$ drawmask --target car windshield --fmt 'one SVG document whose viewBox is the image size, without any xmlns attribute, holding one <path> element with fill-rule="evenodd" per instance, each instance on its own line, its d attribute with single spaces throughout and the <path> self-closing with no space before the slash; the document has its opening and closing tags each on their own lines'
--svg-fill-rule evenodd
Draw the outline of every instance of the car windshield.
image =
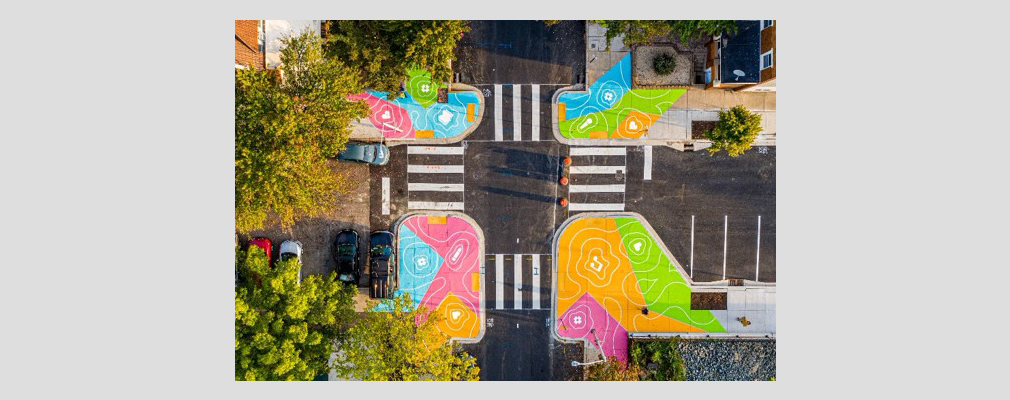
<svg viewBox="0 0 1010 400">
<path fill-rule="evenodd" d="M 354 254 L 354 246 L 350 244 L 343 244 L 338 246 L 337 251 L 337 255 L 340 256 L 353 256 Z"/>
<path fill-rule="evenodd" d="M 282 253 L 280 256 L 280 260 L 283 261 L 291 260 L 292 259 L 297 259 L 296 254 L 292 253 Z"/>
<path fill-rule="evenodd" d="M 388 246 L 381 245 L 375 247 L 371 250 L 371 254 L 374 256 L 389 256 L 391 252 L 391 248 Z"/>
</svg>

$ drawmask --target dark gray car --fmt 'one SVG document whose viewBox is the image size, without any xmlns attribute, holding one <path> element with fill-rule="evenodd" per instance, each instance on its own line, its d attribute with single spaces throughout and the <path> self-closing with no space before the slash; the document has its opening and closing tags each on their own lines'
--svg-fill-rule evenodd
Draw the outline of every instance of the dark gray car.
<svg viewBox="0 0 1010 400">
<path fill-rule="evenodd" d="M 393 236 L 391 232 L 385 231 L 378 231 L 371 234 L 369 240 L 369 255 L 368 253 L 370 272 L 370 295 L 374 298 L 392 298 L 392 294 L 397 290 L 397 275 L 395 259 L 393 252 Z"/>
<path fill-rule="evenodd" d="M 380 166 L 388 163 L 389 154 L 389 149 L 384 145 L 380 143 L 347 143 L 345 150 L 341 152 L 337 155 L 337 159 L 341 161 L 363 163 Z"/>
</svg>

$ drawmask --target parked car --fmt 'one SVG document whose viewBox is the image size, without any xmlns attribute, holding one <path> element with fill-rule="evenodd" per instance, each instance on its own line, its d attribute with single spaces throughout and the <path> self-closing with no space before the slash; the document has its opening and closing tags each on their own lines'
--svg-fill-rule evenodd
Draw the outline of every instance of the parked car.
<svg viewBox="0 0 1010 400">
<path fill-rule="evenodd" d="M 253 238 L 249 243 L 251 246 L 255 246 L 261 248 L 265 252 L 267 260 L 269 266 L 271 259 L 271 252 L 272 244 L 270 240 L 266 238 Z"/>
<path fill-rule="evenodd" d="M 356 286 L 360 276 L 358 249 L 358 243 L 359 235 L 353 230 L 347 229 L 338 233 L 334 242 L 332 254 L 336 263 L 336 268 L 339 281 Z"/>
<path fill-rule="evenodd" d="M 387 231 L 379 231 L 371 233 L 369 243 L 370 291 L 371 298 L 391 298 L 397 287 L 397 272 L 395 266 L 393 251 L 393 234 Z"/>
<path fill-rule="evenodd" d="M 302 245 L 300 241 L 286 240 L 280 245 L 279 261 L 285 261 L 295 259 L 300 266 L 302 262 Z M 300 271 L 299 269 L 298 279 L 298 283 L 300 283 Z"/>
<path fill-rule="evenodd" d="M 390 153 L 388 147 L 380 143 L 347 143 L 345 150 L 341 152 L 336 157 L 340 161 L 363 163 L 380 166 L 387 164 Z"/>
</svg>

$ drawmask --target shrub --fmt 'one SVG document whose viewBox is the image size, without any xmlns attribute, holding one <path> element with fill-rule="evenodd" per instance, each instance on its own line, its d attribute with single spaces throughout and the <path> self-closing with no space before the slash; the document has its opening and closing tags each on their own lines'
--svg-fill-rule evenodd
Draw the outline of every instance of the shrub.
<svg viewBox="0 0 1010 400">
<path fill-rule="evenodd" d="M 660 75 L 668 75 L 674 71 L 676 65 L 675 62 L 675 55 L 668 53 L 662 53 L 653 58 L 653 67 L 655 72 Z"/>
<path fill-rule="evenodd" d="M 727 111 L 720 111 L 719 120 L 715 125 L 714 129 L 704 136 L 709 140 L 714 144 L 707 150 L 713 155 L 721 150 L 726 150 L 730 157 L 737 157 L 750 149 L 761 130 L 761 117 L 749 111 L 744 106 L 736 106 Z"/>
</svg>

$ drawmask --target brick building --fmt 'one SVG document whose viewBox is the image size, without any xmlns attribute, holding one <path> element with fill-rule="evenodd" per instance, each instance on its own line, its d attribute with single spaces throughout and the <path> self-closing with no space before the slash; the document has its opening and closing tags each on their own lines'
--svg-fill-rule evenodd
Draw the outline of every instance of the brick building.
<svg viewBox="0 0 1010 400">
<path fill-rule="evenodd" d="M 265 70 L 265 25 L 263 20 L 235 20 L 235 68 L 240 68 L 251 67 L 257 70 Z"/>
</svg>

